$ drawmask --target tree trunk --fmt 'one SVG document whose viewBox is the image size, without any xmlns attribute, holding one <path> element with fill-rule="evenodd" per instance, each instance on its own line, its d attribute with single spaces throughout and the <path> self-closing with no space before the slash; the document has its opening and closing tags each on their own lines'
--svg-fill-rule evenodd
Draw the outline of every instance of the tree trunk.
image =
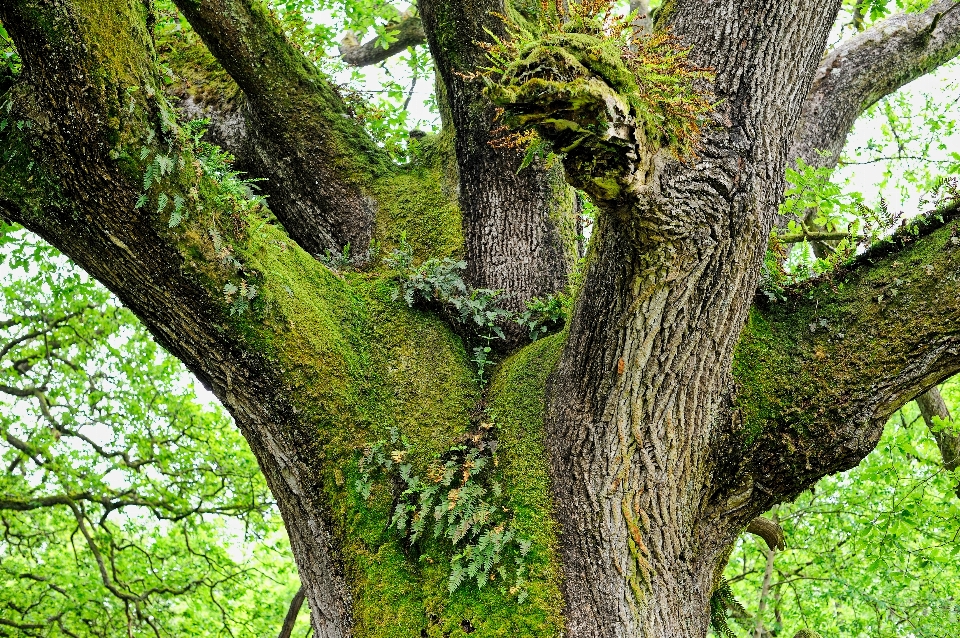
<svg viewBox="0 0 960 638">
<path fill-rule="evenodd" d="M 594 293 L 577 301 L 568 341 L 548 394 L 547 437 L 554 496 L 560 521 L 569 629 L 574 636 L 701 636 L 707 631 L 709 599 L 731 543 L 748 521 L 723 519 L 716 510 L 716 449 L 729 422 L 732 381 L 729 374 L 733 348 L 745 320 L 765 249 L 765 241 L 782 192 L 785 146 L 818 59 L 806 45 L 811 37 L 822 47 L 834 13 L 814 11 L 690 4 L 676 8 L 669 18 L 675 33 L 692 46 L 698 62 L 717 65 L 715 92 L 723 101 L 722 125 L 707 134 L 696 158 L 684 164 L 658 157 L 633 209 L 609 215 L 597 228 L 595 255 L 583 286 Z M 766 47 L 809 52 L 789 67 L 768 61 Z M 712 24 L 728 24 L 735 37 L 712 40 Z M 753 16 L 764 14 L 763 26 Z"/>
<path fill-rule="evenodd" d="M 478 42 L 507 34 L 500 14 L 532 20 L 543 10 L 539 2 L 420 0 L 421 20 L 443 84 L 446 128 L 427 159 L 396 167 L 376 148 L 335 91 L 295 49 L 260 2 L 252 0 L 184 0 L 177 4 L 243 93 L 244 136 L 254 177 L 268 177 L 269 203 L 282 227 L 175 122 L 157 68 L 148 4 L 133 0 L 26 0 L 0 3 L 0 19 L 23 57 L 23 74 L 4 96 L 12 125 L 0 130 L 0 211 L 52 242 L 118 295 L 230 410 L 258 458 L 285 521 L 317 637 L 432 636 L 705 637 L 709 602 L 734 541 L 755 516 L 868 454 L 890 412 L 960 368 L 960 309 L 937 307 L 928 293 L 934 279 L 941 297 L 960 294 L 954 273 L 960 263 L 948 226 L 960 213 L 960 202 L 839 273 L 794 292 L 780 305 L 759 304 L 754 297 L 767 239 L 782 193 L 789 146 L 840 2 L 667 2 L 656 18 L 688 47 L 693 64 L 712 68 L 717 109 L 694 154 L 681 158 L 650 142 L 615 90 L 601 76 L 589 77 L 604 103 L 565 105 L 569 117 L 552 129 L 592 131 L 551 167 L 538 160 L 521 171 L 518 150 L 501 147 L 491 89 L 474 73 L 487 63 Z M 600 211 L 567 329 L 529 345 L 513 324 L 491 384 L 480 383 L 458 333 L 439 319 L 396 298 L 397 271 L 374 259 L 361 270 L 324 266 L 311 256 L 349 244 L 363 256 L 372 237 L 388 251 L 406 236 L 417 260 L 466 255 L 470 286 L 500 289 L 512 309 L 565 288 L 576 252 L 576 198 L 567 183 L 584 187 Z M 491 492 L 530 551 L 519 553 L 524 595 L 492 578 L 451 590 L 450 571 L 458 552 L 441 540 L 412 541 L 391 523 L 404 489 L 400 479 L 365 473 L 362 459 L 375 448 L 425 477 L 436 459 L 453 460 L 471 443 L 496 456 L 488 469 Z M 571 82 L 570 69 L 557 61 L 551 79 Z"/>
</svg>

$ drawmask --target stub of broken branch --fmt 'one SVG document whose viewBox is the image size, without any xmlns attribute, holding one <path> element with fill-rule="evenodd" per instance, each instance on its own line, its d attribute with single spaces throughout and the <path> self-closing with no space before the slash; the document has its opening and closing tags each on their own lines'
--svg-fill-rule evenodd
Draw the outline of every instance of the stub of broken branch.
<svg viewBox="0 0 960 638">
<path fill-rule="evenodd" d="M 777 523 L 769 519 L 762 517 L 757 517 L 750 522 L 746 529 L 747 532 L 758 536 L 765 541 L 770 550 L 785 550 L 785 537 L 782 527 Z"/>
</svg>

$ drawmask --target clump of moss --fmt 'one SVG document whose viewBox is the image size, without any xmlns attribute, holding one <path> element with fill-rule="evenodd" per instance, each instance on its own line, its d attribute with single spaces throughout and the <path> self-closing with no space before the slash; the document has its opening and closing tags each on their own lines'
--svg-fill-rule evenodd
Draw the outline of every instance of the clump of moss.
<svg viewBox="0 0 960 638">
<path fill-rule="evenodd" d="M 665 32 L 648 35 L 635 33 L 632 16 L 614 16 L 611 1 L 585 0 L 571 3 L 566 13 L 562 8 L 543 12 L 540 24 L 534 28 L 513 27 L 508 39 L 498 41 L 487 49 L 492 65 L 486 72 L 491 98 L 506 109 L 508 125 L 521 129 L 533 127 L 560 152 L 568 152 L 581 145 L 599 142 L 610 145 L 620 133 L 611 129 L 624 125 L 627 117 L 637 122 L 649 146 L 670 149 L 680 157 L 691 152 L 714 105 L 712 96 L 701 87 L 711 78 L 710 70 L 697 67 L 689 59 L 689 49 L 680 45 L 676 38 Z"/>
<path fill-rule="evenodd" d="M 240 103 L 241 91 L 235 82 L 216 60 L 190 26 L 168 3 L 164 2 L 158 9 L 159 18 L 156 30 L 156 51 L 167 72 L 163 80 L 168 83 L 171 93 L 182 99 L 189 97 L 200 103 L 215 102 L 222 110 L 234 110 Z"/>
<path fill-rule="evenodd" d="M 382 253 L 387 254 L 396 249 L 404 242 L 411 247 L 415 256 L 421 260 L 428 257 L 445 258 L 459 257 L 462 253 L 464 243 L 461 212 L 454 198 L 443 191 L 444 179 L 441 167 L 414 165 L 378 179 L 373 188 L 374 195 L 377 201 L 377 227 L 375 239 Z"/>
</svg>

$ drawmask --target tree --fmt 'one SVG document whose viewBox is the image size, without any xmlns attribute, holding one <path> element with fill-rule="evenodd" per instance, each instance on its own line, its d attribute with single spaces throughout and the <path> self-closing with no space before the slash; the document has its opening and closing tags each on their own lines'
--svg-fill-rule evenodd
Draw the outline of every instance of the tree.
<svg viewBox="0 0 960 638">
<path fill-rule="evenodd" d="M 957 311 L 936 301 L 955 295 L 957 191 L 946 182 L 932 214 L 819 280 L 778 288 L 767 242 L 783 196 L 785 169 L 818 148 L 835 154 L 857 114 L 880 97 L 955 55 L 960 47 L 960 10 L 942 0 L 917 13 L 880 21 L 824 58 L 827 38 L 842 3 L 668 3 L 659 10 L 649 39 L 604 24 L 605 4 L 421 0 L 416 8 L 437 72 L 444 127 L 440 135 L 410 141 L 409 160 L 401 165 L 362 128 L 355 109 L 288 38 L 275 16 L 255 0 L 177 0 L 177 6 L 212 58 L 184 31 L 155 40 L 153 3 L 25 0 L 0 4 L 0 18 L 23 63 L 6 75 L 0 201 L 4 214 L 50 241 L 113 291 L 231 412 L 253 451 L 282 513 L 318 636 L 435 635 L 704 636 L 710 619 L 710 602 L 736 539 L 757 516 L 803 492 L 826 475 L 854 466 L 876 445 L 885 422 L 899 407 L 958 370 Z M 170 80 L 188 111 L 214 92 L 209 136 L 198 123 L 180 123 L 164 88 Z M 578 269 L 577 218 L 585 202 L 570 186 L 585 192 L 597 216 L 584 262 Z M 564 328 L 528 345 L 528 331 L 551 333 L 571 279 L 574 299 Z M 269 207 L 235 171 L 258 178 Z M 236 168 L 209 141 L 236 149 Z M 757 297 L 762 271 L 774 288 Z"/>
</svg>

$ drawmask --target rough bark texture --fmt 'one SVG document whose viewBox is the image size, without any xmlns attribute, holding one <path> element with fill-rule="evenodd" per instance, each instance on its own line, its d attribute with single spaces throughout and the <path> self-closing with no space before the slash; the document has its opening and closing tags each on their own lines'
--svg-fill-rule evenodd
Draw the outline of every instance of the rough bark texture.
<svg viewBox="0 0 960 638">
<path fill-rule="evenodd" d="M 546 296 L 564 290 L 576 256 L 575 241 L 576 200 L 573 193 L 565 184 L 558 166 L 550 171 L 539 161 L 520 171 L 523 149 L 490 145 L 507 134 L 497 120 L 497 110 L 484 93 L 484 81 L 469 76 L 489 64 L 479 43 L 492 40 L 486 30 L 505 37 L 503 0 L 487 0 L 466 3 L 431 0 L 420 3 L 419 7 L 440 78 L 444 84 L 452 127 L 455 131 L 459 181 L 459 199 L 464 215 L 465 255 L 468 265 L 467 279 L 473 287 L 501 290 L 505 307 L 521 311 L 530 298 Z M 516 344 L 522 337 L 522 333 L 510 326 L 509 342 Z"/>
<path fill-rule="evenodd" d="M 715 94 L 723 101 L 720 124 L 704 138 L 697 158 L 684 165 L 661 155 L 647 179 L 634 188 L 636 206 L 624 210 L 622 201 L 601 221 L 589 270 L 572 319 L 567 345 L 548 393 L 547 440 L 554 494 L 561 523 L 569 632 L 576 636 L 704 636 L 708 622 L 707 603 L 730 542 L 750 519 L 734 523 L 710 517 L 718 446 L 730 396 L 729 368 L 734 346 L 750 305 L 769 228 L 781 196 L 786 146 L 838 5 L 824 9 L 820 3 L 786 6 L 687 3 L 672 5 L 668 20 L 675 33 L 693 48 L 696 63 L 716 66 Z M 797 51 L 787 66 L 775 51 Z M 711 25 L 725 25 L 719 38 Z"/>
<path fill-rule="evenodd" d="M 492 147 L 496 110 L 472 72 L 486 63 L 476 42 L 502 30 L 500 2 L 421 1 L 423 25 L 443 83 L 448 129 L 433 148 L 455 135 L 459 208 L 444 194 L 444 172 L 428 162 L 391 167 L 350 116 L 335 92 L 290 46 L 261 4 L 248 0 L 181 0 L 180 7 L 242 93 L 217 112 L 244 114 L 242 147 L 253 151 L 253 177 L 264 177 L 281 230 L 255 205 L 231 198 L 223 180 L 199 170 L 188 147 L 138 208 L 148 164 L 181 143 L 160 89 L 146 7 L 137 0 L 26 0 L 0 3 L 0 18 L 24 59 L 24 73 L 8 91 L 12 117 L 32 124 L 0 130 L 0 209 L 61 249 L 117 294 L 230 410 L 256 454 L 285 519 L 317 636 L 450 636 L 701 637 L 707 633 L 709 600 L 734 540 L 756 516 L 828 474 L 854 465 L 873 448 L 888 414 L 960 367 L 959 313 L 935 300 L 960 294 L 953 276 L 960 264 L 951 226 L 932 221 L 830 278 L 807 284 L 773 307 L 755 303 L 754 294 L 804 98 L 848 89 L 813 79 L 840 2 L 671 2 L 657 16 L 692 49 L 695 63 L 714 68 L 719 110 L 696 155 L 681 163 L 666 149 L 652 148 L 618 113 L 613 89 L 609 108 L 581 114 L 607 118 L 635 156 L 593 164 L 618 186 L 592 191 L 600 212 L 569 329 L 524 347 L 501 364 L 489 389 L 478 385 L 461 342 L 439 321 L 391 299 L 393 273 L 375 263 L 365 273 L 332 272 L 305 253 L 353 247 L 419 227 L 416 257 L 467 255 L 472 285 L 503 289 L 511 306 L 565 287 L 572 257 L 575 200 L 563 181 L 597 186 L 586 155 L 567 154 L 567 176 L 538 164 L 519 172 L 517 151 Z M 386 484 L 366 503 L 352 491 L 358 452 L 397 426 L 411 441 L 421 464 L 461 441 L 487 415 L 496 423 L 498 470 L 515 521 L 531 537 L 529 599 L 522 603 L 494 587 L 447 593 L 446 554 L 429 546 L 417 561 L 404 541 L 386 533 L 394 495 Z M 172 224 L 160 190 L 191 201 L 188 221 Z M 250 307 L 236 310 L 225 283 L 257 284 Z M 183 109 L 205 109 L 212 103 L 187 86 L 180 94 Z M 534 16 L 541 3 L 524 1 L 515 8 Z M 957 13 L 944 10 L 930 39 Z M 225 124 L 223 140 L 241 129 Z"/>
</svg>

